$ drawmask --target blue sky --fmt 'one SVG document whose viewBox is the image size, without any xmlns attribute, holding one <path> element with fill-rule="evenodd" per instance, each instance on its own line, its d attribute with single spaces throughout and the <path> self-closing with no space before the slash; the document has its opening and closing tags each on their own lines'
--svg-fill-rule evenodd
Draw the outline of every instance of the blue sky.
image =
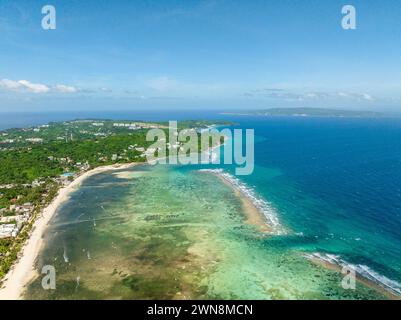
<svg viewBox="0 0 401 320">
<path fill-rule="evenodd" d="M 300 0 L 204 1 L 128 1 L 82 0 L 56 1 L 0 0 L 0 111 L 130 110 L 157 109 L 249 109 L 275 107 L 333 107 L 338 108 L 401 111 L 401 2 L 397 0 L 375 1 Z M 41 28 L 41 7 L 47 4 L 55 5 L 57 15 L 57 29 L 46 31 Z M 341 26 L 341 9 L 347 3 L 356 7 L 357 30 L 344 30 Z"/>
</svg>

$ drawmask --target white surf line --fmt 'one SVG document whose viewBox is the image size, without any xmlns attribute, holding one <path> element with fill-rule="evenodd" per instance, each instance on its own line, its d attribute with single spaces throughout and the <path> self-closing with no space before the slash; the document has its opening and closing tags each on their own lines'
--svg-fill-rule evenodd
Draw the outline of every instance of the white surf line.
<svg viewBox="0 0 401 320">
<path fill-rule="evenodd" d="M 269 226 L 273 228 L 273 233 L 277 235 L 282 235 L 287 233 L 280 223 L 277 214 L 272 206 L 267 201 L 256 195 L 255 191 L 254 191 L 244 183 L 237 178 L 226 172 L 222 169 L 200 169 L 199 172 L 207 172 L 215 174 L 224 179 L 236 188 L 246 197 L 253 203 L 256 208 L 262 212 L 268 222 Z"/>
<path fill-rule="evenodd" d="M 355 265 L 350 263 L 343 259 L 338 255 L 323 253 L 316 252 L 314 253 L 307 253 L 303 255 L 310 260 L 316 259 L 317 260 L 329 263 L 329 264 L 336 265 L 340 267 L 346 267 L 351 268 L 361 277 L 371 281 L 376 284 L 380 286 L 393 294 L 401 297 L 401 284 L 394 280 L 390 279 L 385 276 L 380 274 L 369 267 L 365 265 L 359 264 Z"/>
</svg>

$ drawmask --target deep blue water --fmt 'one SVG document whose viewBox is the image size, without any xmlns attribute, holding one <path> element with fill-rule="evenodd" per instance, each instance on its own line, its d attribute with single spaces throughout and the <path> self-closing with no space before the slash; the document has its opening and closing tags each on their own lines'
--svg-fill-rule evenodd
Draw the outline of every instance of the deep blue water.
<svg viewBox="0 0 401 320">
<path fill-rule="evenodd" d="M 283 224 L 295 233 L 302 233 L 304 236 L 290 245 L 306 251 L 333 253 L 352 263 L 365 265 L 379 273 L 397 281 L 401 281 L 401 119 L 311 118 L 265 118 L 253 119 L 248 117 L 241 120 L 241 127 L 254 128 L 257 136 L 255 148 L 255 170 L 253 175 L 240 177 L 249 185 L 273 204 Z"/>
<path fill-rule="evenodd" d="M 291 233 L 303 236 L 288 239 L 278 245 L 285 245 L 304 251 L 333 253 L 352 263 L 365 265 L 388 278 L 401 282 L 401 118 L 288 118 L 284 117 L 266 118 L 221 116 L 216 113 L 207 113 L 189 112 L 185 113 L 172 112 L 112 113 L 70 113 L 1 115 L 0 128 L 39 124 L 54 120 L 64 120 L 89 117 L 117 119 L 168 120 L 193 119 L 226 119 L 238 122 L 241 128 L 253 128 L 256 134 L 255 157 L 255 170 L 252 175 L 239 178 L 271 203 L 276 210 L 281 222 Z M 224 169 L 231 172 L 234 168 L 229 166 Z"/>
</svg>

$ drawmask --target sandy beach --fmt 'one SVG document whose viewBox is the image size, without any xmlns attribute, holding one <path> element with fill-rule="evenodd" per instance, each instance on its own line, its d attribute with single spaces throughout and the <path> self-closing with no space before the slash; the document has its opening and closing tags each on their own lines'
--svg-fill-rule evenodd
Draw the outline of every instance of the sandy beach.
<svg viewBox="0 0 401 320">
<path fill-rule="evenodd" d="M 234 192 L 235 196 L 239 198 L 242 204 L 243 211 L 246 216 L 246 223 L 254 225 L 260 231 L 264 233 L 273 233 L 273 227 L 269 223 L 262 212 L 255 205 L 238 187 L 219 173 L 212 170 L 207 171 L 208 172 L 214 175 L 222 181 L 226 185 L 231 188 Z"/>
<path fill-rule="evenodd" d="M 371 280 L 364 277 L 357 273 L 356 276 L 356 281 L 370 288 L 371 288 L 380 293 L 390 300 L 401 300 L 400 296 L 386 289 L 382 286 L 375 282 Z M 342 272 L 342 266 L 339 265 L 331 262 L 322 260 L 317 258 L 312 255 L 310 255 L 306 256 L 306 258 L 316 265 L 321 266 L 327 269 L 340 273 Z"/>
<path fill-rule="evenodd" d="M 0 300 L 15 300 L 20 299 L 23 292 L 24 287 L 30 280 L 34 278 L 38 271 L 34 269 L 35 260 L 43 245 L 43 234 L 46 229 L 49 222 L 55 213 L 57 209 L 64 201 L 68 200 L 70 194 L 76 190 L 85 179 L 96 174 L 112 170 L 126 169 L 139 164 L 137 163 L 131 163 L 127 164 L 120 164 L 98 167 L 84 173 L 79 176 L 67 186 L 60 189 L 58 194 L 48 206 L 44 208 L 40 215 L 35 222 L 30 236 L 19 255 L 19 258 L 4 278 L 2 287 L 0 289 Z"/>
<path fill-rule="evenodd" d="M 246 222 L 250 224 L 255 225 L 261 232 L 270 233 L 272 232 L 272 226 L 270 226 L 268 222 L 258 208 L 254 205 L 250 199 L 243 194 L 232 182 L 228 180 L 222 175 L 218 173 L 212 171 L 211 173 L 213 174 L 229 187 L 233 188 L 235 195 L 241 200 L 243 208 L 244 213 L 246 216 Z M 382 286 L 375 282 L 357 273 L 356 278 L 357 282 L 362 284 L 379 292 L 389 299 L 392 300 L 400 300 L 401 298 L 400 296 L 386 289 Z M 334 271 L 341 273 L 342 267 L 336 264 L 325 261 L 312 256 L 307 256 L 306 258 L 315 264 Z"/>
<path fill-rule="evenodd" d="M 220 175 L 215 174 L 223 183 L 232 188 L 236 196 L 240 199 L 242 204 L 243 210 L 246 216 L 246 223 L 254 225 L 262 232 L 271 233 L 272 231 L 272 227 L 268 225 L 268 222 L 258 208 L 254 205 L 250 199 L 243 195 L 241 191 L 237 188 L 229 181 Z"/>
</svg>

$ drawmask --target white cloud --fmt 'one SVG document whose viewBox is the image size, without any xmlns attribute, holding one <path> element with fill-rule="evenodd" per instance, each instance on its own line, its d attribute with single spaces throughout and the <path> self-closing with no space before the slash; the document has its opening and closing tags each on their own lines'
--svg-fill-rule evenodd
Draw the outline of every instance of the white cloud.
<svg viewBox="0 0 401 320">
<path fill-rule="evenodd" d="M 363 94 L 362 95 L 363 99 L 371 101 L 375 100 L 374 99 L 370 94 L 365 93 Z"/>
<path fill-rule="evenodd" d="M 0 89 L 2 88 L 6 90 L 20 92 L 28 92 L 37 94 L 41 94 L 53 92 L 58 93 L 75 93 L 79 91 L 76 87 L 60 84 L 51 87 L 45 84 L 38 83 L 34 83 L 27 80 L 16 80 L 18 81 L 7 79 L 0 79 Z"/>
<path fill-rule="evenodd" d="M 3 79 L 1 80 L 0 81 L 0 87 L 4 88 L 8 90 L 17 91 L 26 91 L 36 93 L 46 93 L 50 91 L 49 87 L 43 84 L 33 83 L 27 80 L 22 80 L 16 81 L 7 79 Z"/>
<path fill-rule="evenodd" d="M 62 93 L 74 93 L 78 91 L 78 89 L 72 86 L 62 85 L 61 86 L 60 84 L 55 86 L 55 90 Z"/>
<path fill-rule="evenodd" d="M 16 90 L 20 89 L 22 85 L 19 82 L 10 80 L 8 79 L 3 79 L 1 80 L 0 81 L 0 87 L 2 87 L 11 90 Z"/>
<path fill-rule="evenodd" d="M 25 89 L 31 92 L 36 93 L 46 93 L 50 91 L 50 88 L 47 86 L 43 84 L 36 83 L 32 83 L 26 80 L 19 80 L 18 83 L 20 83 L 23 87 Z"/>
</svg>

